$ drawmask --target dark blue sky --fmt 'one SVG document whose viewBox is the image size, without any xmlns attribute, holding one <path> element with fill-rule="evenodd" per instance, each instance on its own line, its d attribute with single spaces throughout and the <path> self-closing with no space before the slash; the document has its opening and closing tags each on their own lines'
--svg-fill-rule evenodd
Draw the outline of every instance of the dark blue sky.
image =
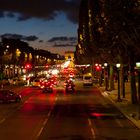
<svg viewBox="0 0 140 140">
<path fill-rule="evenodd" d="M 59 53 L 64 54 L 65 51 L 70 50 L 75 50 L 75 45 L 77 42 L 77 35 L 79 7 L 80 0 L 0 0 L 0 36 L 10 37 L 15 38 L 20 38 L 21 40 L 28 41 L 28 42 L 32 47 L 37 48 L 48 50 L 55 53 Z"/>
</svg>

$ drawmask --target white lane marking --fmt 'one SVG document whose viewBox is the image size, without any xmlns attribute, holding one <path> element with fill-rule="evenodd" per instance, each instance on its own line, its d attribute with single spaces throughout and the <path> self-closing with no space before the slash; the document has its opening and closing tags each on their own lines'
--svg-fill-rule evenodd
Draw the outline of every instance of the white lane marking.
<svg viewBox="0 0 140 140">
<path fill-rule="evenodd" d="M 59 100 L 58 99 L 58 94 L 55 98 L 55 101 Z"/>
<path fill-rule="evenodd" d="M 53 108 L 52 108 L 47 115 L 48 118 L 51 114 Z"/>
<path fill-rule="evenodd" d="M 47 115 L 47 117 L 44 121 L 42 126 L 39 131 L 36 137 L 38 140 L 38 138 L 41 134 L 43 130 L 45 125 L 46 125 L 51 114 L 54 107 L 53 105 Z M 58 99 L 58 94 L 55 98 L 55 101 L 59 100 Z"/>
<path fill-rule="evenodd" d="M 43 128 L 42 126 L 37 135 L 37 138 L 40 136 L 43 130 Z"/>
<path fill-rule="evenodd" d="M 122 122 L 121 124 L 120 120 L 116 119 L 115 120 L 121 128 L 122 126 L 123 128 Z"/>
<path fill-rule="evenodd" d="M 7 119 L 4 118 L 0 120 L 0 124 L 1 124 Z"/>
<path fill-rule="evenodd" d="M 39 131 L 36 137 L 38 138 L 41 134 L 44 128 L 44 127 L 47 123 L 53 109 L 52 107 L 51 109 L 47 115 L 47 117 L 44 121 L 42 126 Z"/>
<path fill-rule="evenodd" d="M 48 120 L 48 117 L 47 119 L 45 119 L 44 123 L 43 121 L 43 126 L 45 126 Z"/>
<path fill-rule="evenodd" d="M 94 128 L 92 127 L 92 123 L 90 119 L 88 117 L 88 122 L 90 127 L 93 138 L 94 140 L 96 138 L 96 134 Z"/>
</svg>

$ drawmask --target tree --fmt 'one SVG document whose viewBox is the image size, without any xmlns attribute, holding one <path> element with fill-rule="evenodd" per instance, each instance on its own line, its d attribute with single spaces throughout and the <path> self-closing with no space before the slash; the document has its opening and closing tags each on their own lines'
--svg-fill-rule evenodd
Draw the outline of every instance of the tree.
<svg viewBox="0 0 140 140">
<path fill-rule="evenodd" d="M 111 41 L 112 39 L 112 47 L 116 46 L 117 44 L 118 56 L 118 61 L 122 63 L 122 65 L 125 63 L 129 65 L 131 74 L 130 76 L 131 82 L 131 83 L 132 103 L 136 103 L 137 99 L 136 89 L 135 82 L 134 71 L 135 61 L 135 57 L 134 57 L 139 51 L 137 50 L 140 50 L 139 44 L 140 26 L 140 17 L 139 6 L 140 2 L 137 0 L 112 0 L 114 1 L 105 0 L 105 14 L 107 18 L 107 22 L 106 31 L 109 35 L 108 35 Z M 121 81 L 123 80 L 123 76 L 120 77 L 122 77 Z M 123 72 L 121 71 L 122 74 L 120 75 L 123 75 Z M 129 63 L 129 64 L 127 63 L 128 61 Z"/>
</svg>

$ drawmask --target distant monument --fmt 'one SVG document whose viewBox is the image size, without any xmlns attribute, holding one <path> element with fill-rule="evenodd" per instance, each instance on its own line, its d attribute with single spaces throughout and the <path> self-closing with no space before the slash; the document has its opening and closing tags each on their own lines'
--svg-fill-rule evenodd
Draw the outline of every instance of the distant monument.
<svg viewBox="0 0 140 140">
<path fill-rule="evenodd" d="M 70 64 L 69 67 L 73 68 L 74 66 L 74 51 L 66 51 L 65 54 L 65 59 L 66 61 L 70 60 Z"/>
</svg>

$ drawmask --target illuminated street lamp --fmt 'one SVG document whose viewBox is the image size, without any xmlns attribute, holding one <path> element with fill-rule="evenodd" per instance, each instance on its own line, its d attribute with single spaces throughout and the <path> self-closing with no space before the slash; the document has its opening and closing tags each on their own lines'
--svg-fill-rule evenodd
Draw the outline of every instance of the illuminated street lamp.
<svg viewBox="0 0 140 140">
<path fill-rule="evenodd" d="M 118 76 L 118 100 L 116 101 L 120 102 L 121 101 L 120 92 L 120 64 L 118 64 L 120 63 L 116 64 Z"/>
<path fill-rule="evenodd" d="M 140 119 L 140 62 L 136 62 L 136 67 L 138 70 L 138 89 L 139 101 L 139 108 L 138 119 Z"/>
<path fill-rule="evenodd" d="M 117 68 L 120 68 L 120 64 L 118 62 L 116 65 Z"/>
</svg>

